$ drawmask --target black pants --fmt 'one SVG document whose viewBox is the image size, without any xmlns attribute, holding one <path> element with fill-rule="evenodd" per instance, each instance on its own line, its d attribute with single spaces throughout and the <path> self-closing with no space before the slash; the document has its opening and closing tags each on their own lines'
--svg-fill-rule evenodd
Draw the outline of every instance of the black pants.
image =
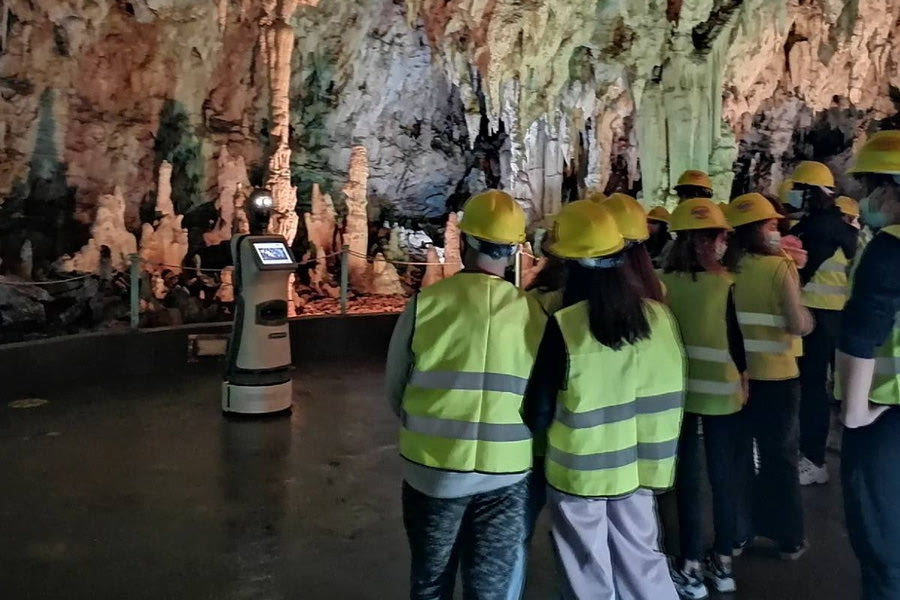
<svg viewBox="0 0 900 600">
<path fill-rule="evenodd" d="M 816 322 L 814 330 L 804 338 L 804 356 L 799 359 L 801 390 L 802 395 L 800 413 L 800 449 L 803 455 L 818 466 L 822 466 L 825 462 L 826 445 L 830 424 L 830 399 L 827 389 L 827 379 L 828 367 L 833 364 L 837 339 L 839 335 L 841 311 L 811 309 Z"/>
<path fill-rule="evenodd" d="M 796 379 L 781 381 L 750 381 L 750 400 L 743 411 L 747 424 L 741 433 L 756 438 L 760 457 L 760 472 L 754 476 L 752 457 L 752 441 L 746 438 L 739 442 L 738 490 L 737 495 L 739 502 L 737 539 L 742 540 L 754 535 L 761 535 L 777 541 L 783 550 L 794 548 L 804 541 L 803 515 L 798 474 L 798 427 L 799 385 Z"/>
<path fill-rule="evenodd" d="M 862 583 L 862 597 L 866 600 L 897 600 L 900 596 L 900 503 L 900 407 L 887 411 L 872 425 L 857 429 L 845 429 L 842 444 L 842 475 L 845 517 L 850 540 L 861 567 Z"/>
<path fill-rule="evenodd" d="M 410 598 L 414 600 L 448 600 L 452 599 L 458 563 L 462 562 L 463 597 L 468 600 L 504 600 L 511 585 L 516 562 L 525 540 L 525 510 L 528 497 L 528 477 L 515 484 L 490 492 L 459 498 L 447 499 L 435 498 L 422 494 L 404 482 L 402 490 L 403 516 L 411 553 Z"/>
<path fill-rule="evenodd" d="M 700 560 L 703 555 L 703 501 L 701 491 L 701 476 L 700 441 L 698 431 L 698 421 L 703 423 L 703 436 L 708 476 L 712 493 L 713 519 L 715 534 L 714 550 L 717 554 L 730 556 L 736 536 L 735 476 L 738 457 L 738 443 L 741 438 L 739 430 L 745 426 L 742 413 L 719 416 L 702 416 L 685 412 L 679 443 L 676 486 L 681 556 L 683 560 Z"/>
</svg>

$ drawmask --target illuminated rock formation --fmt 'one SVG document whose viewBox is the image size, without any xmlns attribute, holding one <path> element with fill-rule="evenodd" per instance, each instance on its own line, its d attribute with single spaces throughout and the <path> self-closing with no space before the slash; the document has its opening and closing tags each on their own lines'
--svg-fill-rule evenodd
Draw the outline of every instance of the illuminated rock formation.
<svg viewBox="0 0 900 600">
<path fill-rule="evenodd" d="M 135 236 L 127 230 L 125 223 L 125 200 L 121 189 L 117 187 L 112 194 L 104 195 L 99 199 L 97 213 L 91 228 L 91 237 L 87 244 L 71 258 L 64 258 L 58 265 L 59 270 L 99 273 L 101 261 L 101 246 L 107 246 L 110 251 L 110 265 L 113 270 L 126 271 L 129 267 L 129 255 L 137 252 L 137 242 Z"/>
<path fill-rule="evenodd" d="M 144 270 L 154 273 L 160 273 L 166 269 L 179 274 L 182 269 L 182 263 L 188 251 L 188 233 L 182 226 L 182 215 L 176 215 L 171 198 L 171 185 L 172 165 L 164 161 L 159 168 L 156 208 L 158 216 L 154 224 L 144 223 L 142 230 L 139 254 L 143 262 Z"/>
<path fill-rule="evenodd" d="M 372 277 L 371 269 L 366 258 L 368 249 L 367 191 L 368 173 L 367 153 L 365 147 L 357 146 L 352 149 L 350 160 L 348 180 L 342 190 L 346 199 L 346 208 L 347 212 L 343 235 L 343 243 L 349 247 L 350 255 L 348 261 L 350 286 L 360 291 L 367 291 L 371 285 Z"/>
</svg>

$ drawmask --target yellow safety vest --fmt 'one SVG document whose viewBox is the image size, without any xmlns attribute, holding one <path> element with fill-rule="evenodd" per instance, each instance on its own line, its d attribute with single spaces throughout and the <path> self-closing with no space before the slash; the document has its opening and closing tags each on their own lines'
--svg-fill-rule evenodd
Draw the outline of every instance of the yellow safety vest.
<svg viewBox="0 0 900 600">
<path fill-rule="evenodd" d="M 849 261 L 844 254 L 843 250 L 839 248 L 832 257 L 821 264 L 810 280 L 802 289 L 803 304 L 808 307 L 826 310 L 842 310 L 847 300 L 849 291 L 848 280 Z"/>
<path fill-rule="evenodd" d="M 546 323 L 546 314 L 535 300 L 503 279 L 484 274 L 462 272 L 422 290 L 417 297 L 415 328 L 412 343 L 414 366 L 402 403 L 401 455 L 411 461 L 428 467 L 462 472 L 511 473 L 527 471 L 532 465 L 532 437 L 521 417 L 522 400 Z"/>
<path fill-rule="evenodd" d="M 685 360 L 675 319 L 664 305 L 651 301 L 643 303 L 652 329 L 650 338 L 616 351 L 597 342 L 590 331 L 588 305 L 586 301 L 561 310 L 554 315 L 565 341 L 569 362 L 565 387 L 558 394 L 556 416 L 549 430 L 546 475 L 550 486 L 567 493 L 585 497 L 615 497 L 629 494 L 640 488 L 664 490 L 671 487 L 674 479 L 675 460 L 683 410 Z"/>
<path fill-rule="evenodd" d="M 869 396 L 871 401 L 875 403 L 889 405 L 900 405 L 900 312 L 895 317 L 893 329 L 883 345 L 878 347 L 875 354 L 875 370 Z M 893 236 L 900 239 L 900 225 L 893 225 L 883 228 L 880 233 Z"/>
<path fill-rule="evenodd" d="M 562 308 L 564 290 L 549 290 L 536 288 L 528 291 L 528 293 L 537 300 L 547 314 L 551 315 Z"/>
<path fill-rule="evenodd" d="M 694 273 L 669 273 L 661 275 L 668 290 L 667 302 L 679 325 L 688 361 L 688 373 L 685 412 L 703 415 L 724 415 L 736 413 L 741 410 L 743 403 L 740 374 L 730 354 L 726 321 L 727 302 L 734 280 L 730 274 Z"/>
<path fill-rule="evenodd" d="M 748 254 L 741 260 L 735 280 L 735 303 L 747 357 L 749 378 L 757 380 L 785 380 L 797 377 L 799 373 L 796 358 L 795 337 L 788 333 L 782 305 L 783 280 L 791 272 L 797 272 L 793 261 L 786 257 Z"/>
</svg>

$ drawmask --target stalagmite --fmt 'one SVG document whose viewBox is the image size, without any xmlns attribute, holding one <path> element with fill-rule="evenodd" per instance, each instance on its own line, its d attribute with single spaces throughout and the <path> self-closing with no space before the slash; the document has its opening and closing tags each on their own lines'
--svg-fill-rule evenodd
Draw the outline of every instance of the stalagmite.
<svg viewBox="0 0 900 600">
<path fill-rule="evenodd" d="M 222 146 L 217 161 L 217 167 L 218 195 L 216 205 L 219 217 L 213 229 L 203 234 L 205 245 L 211 246 L 228 241 L 232 238 L 235 229 L 236 211 L 239 196 L 241 210 L 247 193 L 250 188 L 245 161 L 242 156 L 232 156 L 226 146 Z"/>
<path fill-rule="evenodd" d="M 307 239 L 317 250 L 321 250 L 323 256 L 335 252 L 336 213 L 331 196 L 320 192 L 319 184 L 314 184 L 312 190 L 311 211 L 303 214 L 307 232 Z"/>
<path fill-rule="evenodd" d="M 427 265 L 425 271 L 421 284 L 423 288 L 427 287 L 436 283 L 444 278 L 444 271 L 437 252 L 434 246 L 429 246 L 427 251 L 426 258 Z"/>
<path fill-rule="evenodd" d="M 398 274 L 394 265 L 388 263 L 382 254 L 378 253 L 375 257 L 372 267 L 372 275 L 371 293 L 379 295 L 399 295 L 404 293 Z"/>
<path fill-rule="evenodd" d="M 116 271 L 127 271 L 129 264 L 129 254 L 137 252 L 137 242 L 135 236 L 127 230 L 125 223 L 125 199 L 121 189 L 116 187 L 113 194 L 100 196 L 96 217 L 91 228 L 91 239 L 71 258 L 63 258 L 58 265 L 60 271 L 77 271 L 93 273 L 99 273 L 101 245 L 110 248 L 110 266 Z"/>
<path fill-rule="evenodd" d="M 224 303 L 229 303 L 234 302 L 233 273 L 233 266 L 228 266 L 221 272 L 220 285 L 216 293 L 215 298 L 217 300 Z"/>
<path fill-rule="evenodd" d="M 445 257 L 443 269 L 443 274 L 444 278 L 449 277 L 460 271 L 463 267 L 460 254 L 460 235 L 458 223 L 458 217 L 456 213 L 451 213 L 448 219 L 444 237 L 445 241 L 444 246 Z"/>
<path fill-rule="evenodd" d="M 188 251 L 188 231 L 182 228 L 182 215 L 176 215 L 171 198 L 171 183 L 172 165 L 164 160 L 160 166 L 158 179 L 156 211 L 160 216 L 156 227 L 148 223 L 143 224 L 139 255 L 144 262 L 143 269 L 153 273 L 159 273 L 167 269 L 180 274 L 182 263 Z"/>
<path fill-rule="evenodd" d="M 350 285 L 357 291 L 368 291 L 371 281 L 371 270 L 366 258 L 368 246 L 367 192 L 368 172 L 367 153 L 365 148 L 361 146 L 354 146 L 351 151 L 348 180 L 342 190 L 346 197 L 347 216 L 344 230 L 343 243 L 348 246 L 351 254 L 348 261 Z"/>
</svg>

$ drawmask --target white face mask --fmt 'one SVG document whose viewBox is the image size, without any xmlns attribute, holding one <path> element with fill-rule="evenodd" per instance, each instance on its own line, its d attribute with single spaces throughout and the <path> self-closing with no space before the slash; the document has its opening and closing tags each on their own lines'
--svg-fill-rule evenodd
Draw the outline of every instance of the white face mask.
<svg viewBox="0 0 900 600">
<path fill-rule="evenodd" d="M 781 234 L 777 231 L 772 232 L 766 232 L 765 237 L 765 242 L 769 249 L 773 251 L 777 251 L 781 249 Z"/>
<path fill-rule="evenodd" d="M 787 195 L 787 204 L 798 210 L 802 208 L 804 195 L 802 190 L 790 190 Z"/>
<path fill-rule="evenodd" d="M 876 230 L 880 229 L 888 225 L 889 218 L 887 214 L 882 210 L 886 200 L 886 191 L 882 188 L 879 189 L 863 198 L 860 203 L 860 208 L 862 219 L 871 229 Z"/>
<path fill-rule="evenodd" d="M 726 241 L 717 241 L 715 246 L 714 255 L 716 262 L 721 262 L 725 255 L 727 251 L 728 246 Z"/>
</svg>

